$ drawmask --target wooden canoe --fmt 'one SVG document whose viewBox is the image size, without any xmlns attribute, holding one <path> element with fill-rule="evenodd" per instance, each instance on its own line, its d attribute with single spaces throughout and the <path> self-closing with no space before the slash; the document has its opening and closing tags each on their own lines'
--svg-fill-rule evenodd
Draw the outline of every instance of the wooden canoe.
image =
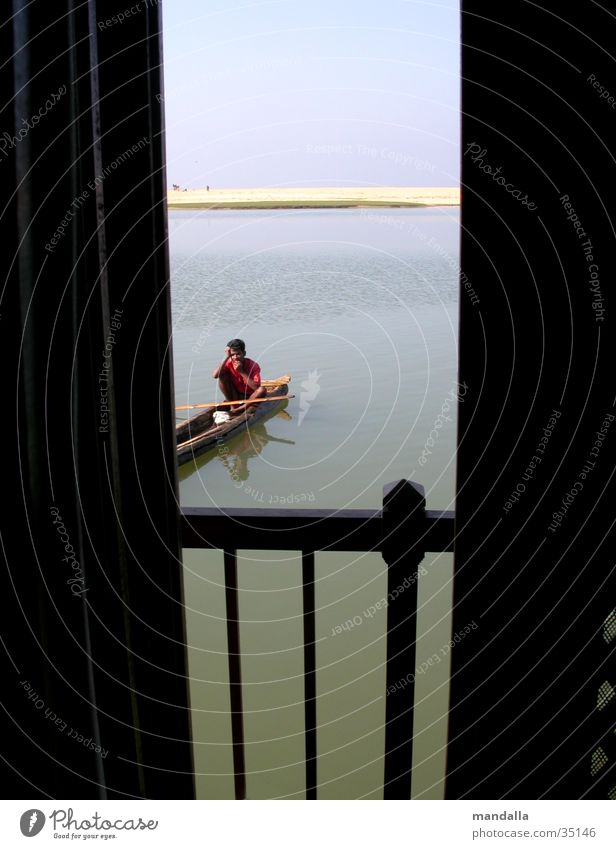
<svg viewBox="0 0 616 849">
<path fill-rule="evenodd" d="M 249 409 L 245 413 L 219 425 L 214 425 L 213 416 L 217 407 L 210 408 L 177 425 L 176 430 L 176 437 L 178 465 L 182 465 L 191 459 L 241 433 L 254 423 L 265 418 L 278 410 L 283 403 L 282 396 L 288 395 L 288 383 L 267 386 L 267 397 L 273 398 L 281 396 L 281 400 L 261 403 Z M 220 406 L 220 410 L 227 410 L 225 406 Z"/>
</svg>

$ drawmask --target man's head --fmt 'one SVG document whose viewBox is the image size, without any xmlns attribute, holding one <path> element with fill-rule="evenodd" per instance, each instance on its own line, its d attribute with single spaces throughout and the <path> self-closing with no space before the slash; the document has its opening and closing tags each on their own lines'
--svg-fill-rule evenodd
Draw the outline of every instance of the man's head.
<svg viewBox="0 0 616 849">
<path fill-rule="evenodd" d="M 242 363 L 245 358 L 245 345 L 244 341 L 238 338 L 234 338 L 227 343 L 227 347 L 229 350 L 229 355 L 235 367 L 242 364 Z"/>
<path fill-rule="evenodd" d="M 238 338 L 234 338 L 227 343 L 227 347 L 232 350 L 238 350 L 245 354 L 246 349 L 244 341 Z"/>
</svg>

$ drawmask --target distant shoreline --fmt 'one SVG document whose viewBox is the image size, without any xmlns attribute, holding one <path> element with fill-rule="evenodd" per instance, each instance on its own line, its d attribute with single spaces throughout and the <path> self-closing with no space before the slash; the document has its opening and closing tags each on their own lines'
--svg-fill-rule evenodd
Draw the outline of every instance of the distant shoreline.
<svg viewBox="0 0 616 849">
<path fill-rule="evenodd" d="M 458 187 L 389 187 L 329 188 L 313 188 L 209 189 L 173 190 L 168 192 L 168 209 L 248 210 L 255 209 L 369 208 L 380 207 L 403 208 L 415 208 L 439 206 L 460 206 L 460 191 Z"/>
</svg>

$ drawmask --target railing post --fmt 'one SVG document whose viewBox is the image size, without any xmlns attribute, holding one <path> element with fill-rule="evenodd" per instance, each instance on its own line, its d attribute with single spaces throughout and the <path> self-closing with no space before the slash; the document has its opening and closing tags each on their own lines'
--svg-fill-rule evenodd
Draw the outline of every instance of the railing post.
<svg viewBox="0 0 616 849">
<path fill-rule="evenodd" d="M 302 551 L 303 610 L 304 614 L 304 656 L 305 720 L 306 776 L 306 800 L 317 800 L 317 700 L 316 677 L 316 640 L 315 617 L 315 559 L 314 552 Z"/>
<path fill-rule="evenodd" d="M 424 544 L 426 521 L 424 487 L 411 482 L 402 480 L 384 487 L 383 511 L 383 542 L 382 555 L 388 567 L 388 585 L 385 760 L 384 765 L 384 799 L 409 799 L 411 794 L 411 780 L 413 749 L 413 714 L 415 685 L 417 601 L 418 570 L 425 553 Z"/>
<path fill-rule="evenodd" d="M 240 629 L 237 564 L 237 550 L 231 551 L 224 550 L 225 589 L 227 628 L 230 697 L 235 799 L 240 800 L 246 799 L 246 773 L 241 666 Z"/>
</svg>

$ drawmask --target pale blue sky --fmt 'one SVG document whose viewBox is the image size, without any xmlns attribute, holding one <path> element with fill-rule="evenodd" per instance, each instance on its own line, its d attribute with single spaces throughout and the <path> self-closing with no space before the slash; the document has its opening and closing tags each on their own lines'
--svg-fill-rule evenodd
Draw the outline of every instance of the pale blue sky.
<svg viewBox="0 0 616 849">
<path fill-rule="evenodd" d="M 163 5 L 168 181 L 190 187 L 327 186 L 445 186 L 459 183 L 459 0 L 274 0 L 270 2 L 237 2 L 233 0 L 174 0 Z"/>
</svg>

